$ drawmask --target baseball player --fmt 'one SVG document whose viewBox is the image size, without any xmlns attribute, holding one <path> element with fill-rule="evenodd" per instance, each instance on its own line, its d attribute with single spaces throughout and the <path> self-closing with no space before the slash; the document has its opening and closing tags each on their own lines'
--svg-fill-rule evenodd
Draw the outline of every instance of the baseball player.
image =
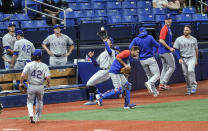
<svg viewBox="0 0 208 131">
<path fill-rule="evenodd" d="M 160 32 L 160 37 L 159 42 L 161 43 L 159 47 L 159 53 L 161 58 L 162 64 L 162 70 L 160 78 L 159 90 L 163 91 L 164 90 L 170 89 L 170 85 L 169 87 L 167 84 L 170 78 L 175 70 L 175 62 L 173 54 L 171 53 L 175 51 L 175 50 L 172 46 L 172 32 L 170 28 L 171 24 L 172 24 L 172 20 L 169 13 L 168 15 L 167 13 L 165 20 L 165 24 L 162 28 Z"/>
<path fill-rule="evenodd" d="M 150 35 L 148 35 L 148 33 L 144 27 L 141 27 L 139 30 L 140 33 L 139 34 L 136 38 L 134 38 L 129 47 L 130 50 L 132 46 L 138 46 L 140 49 L 139 56 L 140 62 L 147 76 L 148 80 L 149 81 L 145 82 L 145 85 L 149 91 L 149 92 L 153 93 L 153 94 L 155 97 L 159 95 L 159 93 L 156 88 L 155 86 L 155 82 L 159 79 L 160 75 L 160 73 L 158 65 L 154 57 L 153 56 L 155 53 L 155 49 L 153 48 L 158 48 L 159 46 L 159 45 L 154 38 Z"/>
<path fill-rule="evenodd" d="M 40 121 L 41 114 L 43 106 L 44 87 L 44 79 L 46 78 L 47 83 L 47 87 L 50 87 L 50 72 L 48 66 L 40 61 L 42 56 L 42 52 L 40 49 L 36 49 L 34 53 L 33 52 L 34 60 L 34 61 L 28 63 L 24 68 L 20 78 L 20 85 L 18 86 L 22 86 L 23 84 L 24 77 L 25 77 L 27 73 L 28 77 L 28 81 L 27 98 L 27 105 L 30 122 L 33 123 Z M 36 112 L 34 117 L 33 110 L 33 106 L 35 98 L 36 98 Z"/>
<path fill-rule="evenodd" d="M 122 75 L 120 71 L 122 67 L 129 68 L 131 67 L 128 64 L 131 59 L 132 61 L 132 57 L 138 57 L 139 50 L 138 46 L 134 46 L 130 49 L 132 50 L 125 50 L 120 53 L 117 55 L 115 60 L 114 60 L 112 65 L 109 71 L 109 75 L 112 80 L 114 87 L 114 89 L 108 91 L 102 94 L 97 94 L 96 96 L 97 102 L 99 106 L 102 106 L 103 99 L 108 98 L 114 95 L 122 94 L 123 90 L 125 90 L 125 97 L 124 109 L 129 109 L 134 108 L 137 106 L 134 104 L 130 104 L 130 99 L 131 83 L 128 82 L 123 73 Z"/>
<path fill-rule="evenodd" d="M 16 40 L 14 47 L 14 52 L 11 63 L 10 67 L 12 68 L 14 67 L 16 69 L 20 69 L 24 68 L 24 67 L 26 63 L 31 61 L 31 56 L 32 54 L 35 50 L 35 48 L 33 44 L 29 41 L 24 38 L 24 34 L 22 30 L 18 30 L 16 33 L 17 42 Z"/>
<path fill-rule="evenodd" d="M 190 95 L 191 94 L 196 93 L 197 85 L 196 79 L 195 76 L 195 66 L 197 65 L 198 53 L 198 48 L 197 39 L 190 35 L 192 30 L 190 25 L 185 25 L 184 30 L 184 35 L 181 36 L 177 38 L 174 44 L 174 46 L 177 58 L 179 59 L 179 62 L 182 66 L 183 73 L 186 81 L 187 83 L 187 90 L 186 94 Z"/>
<path fill-rule="evenodd" d="M 72 39 L 68 37 L 68 36 L 61 33 L 61 29 L 59 24 L 55 24 L 53 28 L 54 28 L 54 34 L 51 35 L 46 38 L 43 42 L 42 47 L 46 50 L 50 57 L 49 64 L 50 66 L 63 65 L 67 63 L 67 58 L 71 53 L 74 48 L 73 42 L 74 43 Z M 67 45 L 70 45 L 69 51 L 67 53 Z M 51 46 L 50 47 L 50 49 L 48 49 L 47 45 Z"/>
<path fill-rule="evenodd" d="M 3 106 L 0 102 L 0 115 L 3 111 Z"/>
<path fill-rule="evenodd" d="M 94 52 L 89 52 L 88 55 L 91 59 L 93 64 L 100 67 L 100 70 L 95 73 L 88 81 L 87 84 L 88 89 L 89 87 L 89 101 L 84 104 L 87 105 L 94 105 L 97 103 L 94 101 L 94 97 L 96 89 L 95 85 L 103 82 L 109 79 L 110 77 L 108 72 L 112 64 L 115 57 L 116 52 L 112 49 L 111 49 L 113 42 L 114 42 L 112 38 L 110 38 L 105 40 L 104 39 L 105 47 L 105 51 L 104 51 L 99 55 L 97 59 L 94 58 Z"/>
<path fill-rule="evenodd" d="M 5 61 L 4 59 L 5 69 L 8 69 L 10 66 L 12 58 L 12 56 L 14 52 L 13 53 L 14 46 L 15 40 L 16 42 L 15 32 L 15 28 L 16 26 L 14 22 L 12 22 L 8 24 L 8 30 L 9 32 L 5 35 L 3 37 L 3 46 L 5 50 L 4 55 Z"/>
</svg>

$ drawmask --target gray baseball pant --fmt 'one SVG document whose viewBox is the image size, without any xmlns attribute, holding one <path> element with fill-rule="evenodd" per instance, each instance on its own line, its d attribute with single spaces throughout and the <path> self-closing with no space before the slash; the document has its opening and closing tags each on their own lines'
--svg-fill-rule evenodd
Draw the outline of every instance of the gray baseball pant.
<svg viewBox="0 0 208 131">
<path fill-rule="evenodd" d="M 167 84 L 167 83 L 175 70 L 176 66 L 175 68 L 175 61 L 174 57 L 172 53 L 163 53 L 165 54 L 160 54 L 160 56 L 162 63 L 162 68 L 163 66 L 160 78 L 160 83 L 163 84 Z"/>
<path fill-rule="evenodd" d="M 148 80 L 147 82 L 150 83 L 154 88 L 155 86 L 155 82 L 159 79 L 160 75 L 160 72 L 157 62 L 154 57 L 151 57 L 145 60 L 140 60 L 140 62 L 147 76 Z"/>
<path fill-rule="evenodd" d="M 67 62 L 67 57 L 60 57 L 50 56 L 49 61 L 49 65 L 52 66 L 59 66 L 57 65 L 61 66 L 59 65 L 65 65 Z"/>
<path fill-rule="evenodd" d="M 182 68 L 185 79 L 187 83 L 187 88 L 197 88 L 197 84 L 195 74 L 195 70 L 196 56 L 192 56 L 194 57 L 183 58 L 185 57 L 182 58 L 184 62 L 182 65 Z"/>
<path fill-rule="evenodd" d="M 109 79 L 110 78 L 109 73 L 109 71 L 107 70 L 101 70 L 97 71 L 89 80 L 88 79 L 87 86 L 95 86 L 95 85 L 103 82 Z"/>
</svg>

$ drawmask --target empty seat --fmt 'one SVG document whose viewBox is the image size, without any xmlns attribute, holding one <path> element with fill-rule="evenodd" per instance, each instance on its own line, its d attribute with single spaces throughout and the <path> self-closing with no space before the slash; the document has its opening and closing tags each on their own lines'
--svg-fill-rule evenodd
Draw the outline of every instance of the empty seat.
<svg viewBox="0 0 208 131">
<path fill-rule="evenodd" d="M 74 11 L 74 16 L 75 18 L 86 17 L 84 15 L 84 11 L 80 11 L 82 10 L 78 11 Z"/>
<path fill-rule="evenodd" d="M 121 3 L 122 2 L 106 2 L 106 8 L 111 9 L 113 9 L 122 8 Z"/>
<path fill-rule="evenodd" d="M 67 3 L 71 3 L 76 2 L 76 0 L 66 0 Z"/>
<path fill-rule="evenodd" d="M 123 9 L 122 11 L 124 16 L 127 15 L 125 16 L 131 15 L 132 16 L 137 15 L 137 9 Z"/>
<path fill-rule="evenodd" d="M 16 14 L 12 16 L 10 20 L 24 21 L 26 21 L 30 20 L 30 19 L 27 14 Z"/>
<path fill-rule="evenodd" d="M 49 28 L 49 27 L 45 20 L 34 20 L 33 23 L 35 25 L 39 28 Z"/>
<path fill-rule="evenodd" d="M 192 16 L 189 14 L 180 14 L 182 15 L 177 15 L 176 18 L 177 23 L 178 22 L 183 22 L 185 21 L 188 22 L 186 21 L 191 22 L 192 20 Z"/>
<path fill-rule="evenodd" d="M 120 10 L 116 9 L 111 9 L 107 10 L 107 15 L 110 16 L 120 15 L 121 14 Z"/>
<path fill-rule="evenodd" d="M 76 2 L 84 2 L 82 3 L 86 2 L 90 2 L 87 0 L 76 0 Z"/>
<path fill-rule="evenodd" d="M 137 3 L 137 7 L 138 9 L 145 8 L 152 8 L 152 6 L 151 1 L 138 1 Z"/>
<path fill-rule="evenodd" d="M 137 8 L 137 4 L 136 6 L 137 3 L 134 1 L 125 1 L 122 3 L 122 7 L 125 8 Z"/>
<path fill-rule="evenodd" d="M 141 22 L 155 22 L 155 19 L 153 15 L 140 15 L 142 16 L 138 16 L 138 21 Z"/>
<path fill-rule="evenodd" d="M 79 3 L 80 9 L 82 10 L 91 9 L 91 4 L 89 3 Z"/>
<path fill-rule="evenodd" d="M 80 7 L 79 3 L 68 3 L 69 8 L 73 9 L 74 10 L 79 10 L 80 8 Z"/>
<path fill-rule="evenodd" d="M 37 28 L 36 25 L 33 24 L 33 21 L 21 21 L 21 28 L 25 29 L 36 28 Z"/>
<path fill-rule="evenodd" d="M 208 19 L 207 14 L 194 14 L 192 15 L 193 21 L 208 21 Z"/>
<path fill-rule="evenodd" d="M 163 15 L 167 14 L 167 9 L 165 8 L 152 8 L 152 14 L 157 15 Z"/>
<path fill-rule="evenodd" d="M 166 16 L 164 15 L 156 15 L 155 18 L 156 22 L 164 22 Z"/>
<path fill-rule="evenodd" d="M 95 9 L 104 9 L 105 7 L 104 3 L 102 2 L 92 2 L 92 8 Z"/>
<path fill-rule="evenodd" d="M 106 10 L 94 10 L 94 15 L 98 17 L 103 16 L 107 16 Z"/>
<path fill-rule="evenodd" d="M 118 24 L 122 22 L 121 20 L 121 16 L 119 15 L 115 15 L 117 16 L 109 16 L 108 19 L 108 24 Z"/>
<path fill-rule="evenodd" d="M 66 12 L 66 18 L 74 18 L 74 12 Z M 59 18 L 63 19 L 64 17 L 64 12 L 60 12 L 59 14 Z"/>
<path fill-rule="evenodd" d="M 194 14 L 195 12 L 195 8 L 183 8 L 182 13 L 185 14 Z"/>
<path fill-rule="evenodd" d="M 94 11 L 92 10 L 85 10 L 84 13 L 85 17 L 94 17 Z"/>
<path fill-rule="evenodd" d="M 137 21 L 136 17 L 134 16 L 122 16 L 122 23 L 136 23 Z"/>
<path fill-rule="evenodd" d="M 141 8 L 143 9 L 139 9 L 138 8 L 137 13 L 139 16 L 144 15 L 150 15 L 151 13 L 151 9 L 149 8 Z"/>
</svg>

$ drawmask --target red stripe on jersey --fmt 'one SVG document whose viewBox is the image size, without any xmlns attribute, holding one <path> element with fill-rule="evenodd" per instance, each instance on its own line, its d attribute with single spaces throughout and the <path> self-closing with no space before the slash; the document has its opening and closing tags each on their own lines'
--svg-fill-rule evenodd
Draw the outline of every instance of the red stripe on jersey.
<svg viewBox="0 0 208 131">
<path fill-rule="evenodd" d="M 160 32 L 160 39 L 161 39 L 165 40 L 168 32 L 168 28 L 166 24 L 165 27 L 164 25 Z"/>
<path fill-rule="evenodd" d="M 123 51 L 116 56 L 116 58 L 118 58 L 123 59 L 128 57 L 128 55 L 129 57 L 131 53 L 130 50 L 125 50 Z"/>
</svg>

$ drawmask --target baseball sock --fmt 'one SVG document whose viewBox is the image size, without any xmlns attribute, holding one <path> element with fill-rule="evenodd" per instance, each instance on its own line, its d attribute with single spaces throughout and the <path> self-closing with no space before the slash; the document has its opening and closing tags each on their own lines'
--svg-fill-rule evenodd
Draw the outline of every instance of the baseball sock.
<svg viewBox="0 0 208 131">
<path fill-rule="evenodd" d="M 102 95 L 103 98 L 108 98 L 114 95 L 121 94 L 122 92 L 122 87 L 118 88 L 120 89 L 113 89 L 108 91 L 103 94 Z"/>
</svg>

